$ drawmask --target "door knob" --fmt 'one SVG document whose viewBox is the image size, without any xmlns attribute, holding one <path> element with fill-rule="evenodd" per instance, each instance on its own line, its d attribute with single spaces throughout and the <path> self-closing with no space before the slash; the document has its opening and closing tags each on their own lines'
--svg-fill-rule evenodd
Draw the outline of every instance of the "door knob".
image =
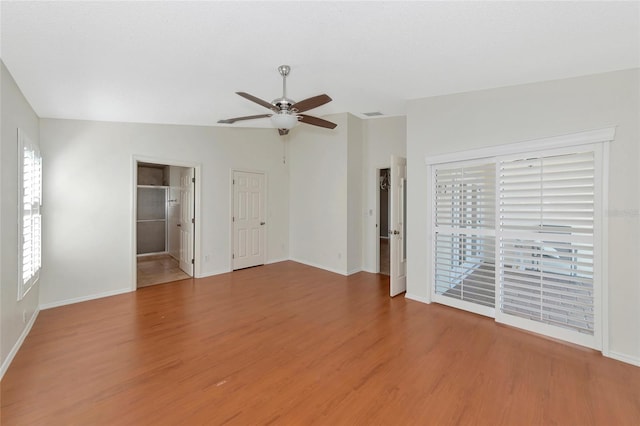
<svg viewBox="0 0 640 426">
<path fill-rule="evenodd" d="M 260 222 L 260 225 L 265 225 L 265 222 Z"/>
<path fill-rule="evenodd" d="M 400 233 L 399 231 L 395 230 L 394 229 L 391 233 L 394 235 L 399 235 Z"/>
</svg>

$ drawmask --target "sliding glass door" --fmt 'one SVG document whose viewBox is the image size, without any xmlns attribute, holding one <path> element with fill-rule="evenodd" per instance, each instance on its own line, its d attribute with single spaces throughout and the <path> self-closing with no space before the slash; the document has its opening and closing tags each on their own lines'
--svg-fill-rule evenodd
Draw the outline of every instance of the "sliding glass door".
<svg viewBox="0 0 640 426">
<path fill-rule="evenodd" d="M 602 186 L 601 144 L 592 144 L 465 161 L 433 164 L 431 168 L 432 190 L 431 200 L 432 272 L 432 299 L 437 302 L 496 318 L 497 321 L 597 349 L 601 347 L 600 328 L 600 233 Z"/>
</svg>

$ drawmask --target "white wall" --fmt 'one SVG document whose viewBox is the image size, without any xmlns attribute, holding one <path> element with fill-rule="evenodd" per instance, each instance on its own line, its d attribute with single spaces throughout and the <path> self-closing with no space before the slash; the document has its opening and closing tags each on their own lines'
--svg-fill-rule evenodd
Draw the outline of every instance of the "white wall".
<svg viewBox="0 0 640 426">
<path fill-rule="evenodd" d="M 363 248 L 363 233 L 365 216 L 363 207 L 364 203 L 365 194 L 363 190 L 364 178 L 363 160 L 364 150 L 364 133 L 363 129 L 365 122 L 352 115 L 348 115 L 347 167 L 347 274 L 358 272 L 362 270 Z"/>
<path fill-rule="evenodd" d="M 290 254 L 291 259 L 343 274 L 347 274 L 347 155 L 348 133 L 348 114 L 337 114 L 323 117 L 339 125 L 333 130 L 301 125 L 291 131 L 288 141 L 290 182 L 289 186 Z"/>
<path fill-rule="evenodd" d="M 41 306 L 48 306 L 126 291 L 131 288 L 134 272 L 132 244 L 133 160 L 134 156 L 152 157 L 160 163 L 175 162 L 198 163 L 201 167 L 201 249 L 196 258 L 196 269 L 203 276 L 229 271 L 231 267 L 230 232 L 230 168 L 261 170 L 268 174 L 268 236 L 267 259 L 271 261 L 288 258 L 288 194 L 287 165 L 282 162 L 283 140 L 274 130 L 95 122 L 70 120 L 41 119 L 41 148 L 45 163 L 44 176 L 44 209 L 43 261 L 45 265 L 41 278 Z"/>
<path fill-rule="evenodd" d="M 608 197 L 609 209 L 604 215 L 609 227 L 609 272 L 608 277 L 609 343 L 611 356 L 640 364 L 640 271 L 637 266 L 640 255 L 640 178 L 639 172 L 640 120 L 640 70 L 634 69 L 595 75 L 416 100 L 408 103 L 407 125 L 408 187 L 408 222 L 410 229 L 408 244 L 408 294 L 418 299 L 428 299 L 427 274 L 427 194 L 429 187 L 425 163 L 426 156 L 530 140 L 606 127 L 617 126 L 616 140 L 611 143 Z"/>
<path fill-rule="evenodd" d="M 0 183 L 1 193 L 0 224 L 0 274 L 1 278 L 0 297 L 0 378 L 4 372 L 28 330 L 28 323 L 33 319 L 38 307 L 40 284 L 36 284 L 21 301 L 17 303 L 18 277 L 19 264 L 18 257 L 18 173 L 17 128 L 24 130 L 34 144 L 39 144 L 39 125 L 38 118 L 18 87 L 2 61 L 0 61 L 1 135 L 0 161 L 1 165 Z M 49 167 L 45 160 L 44 168 Z M 28 321 L 22 320 L 24 315 Z"/>
<path fill-rule="evenodd" d="M 365 194 L 364 208 L 366 215 L 364 220 L 363 243 L 363 269 L 369 272 L 376 272 L 376 254 L 379 243 L 376 211 L 378 207 L 378 173 L 377 169 L 390 167 L 390 155 L 406 157 L 406 120 L 404 116 L 396 117 L 383 117 L 364 120 L 364 183 L 363 187 Z"/>
<path fill-rule="evenodd" d="M 291 259 L 342 274 L 348 275 L 362 270 L 364 255 L 364 233 L 366 229 L 367 213 L 365 206 L 367 202 L 367 166 L 368 151 L 367 131 L 370 120 L 363 120 L 351 114 L 345 113 L 326 117 L 339 125 L 332 131 L 302 125 L 294 129 L 289 140 L 290 184 L 290 247 Z M 374 137 L 373 149 L 378 150 L 382 144 L 377 138 L 389 133 L 398 136 L 394 129 L 390 130 L 382 121 L 375 129 L 384 129 Z M 405 140 L 402 136 L 401 145 L 403 154 Z M 374 152 L 373 158 L 378 158 L 381 154 Z M 384 147 L 383 152 L 388 152 L 388 147 Z"/>
</svg>

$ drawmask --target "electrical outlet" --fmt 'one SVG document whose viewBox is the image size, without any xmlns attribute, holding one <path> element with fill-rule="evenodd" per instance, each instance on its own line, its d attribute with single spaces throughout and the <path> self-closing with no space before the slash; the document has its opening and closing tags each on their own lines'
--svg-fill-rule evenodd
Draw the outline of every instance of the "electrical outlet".
<svg viewBox="0 0 640 426">
<path fill-rule="evenodd" d="M 204 258 L 205 262 L 209 262 L 210 260 L 210 255 L 208 254 L 204 256 L 206 257 Z"/>
</svg>

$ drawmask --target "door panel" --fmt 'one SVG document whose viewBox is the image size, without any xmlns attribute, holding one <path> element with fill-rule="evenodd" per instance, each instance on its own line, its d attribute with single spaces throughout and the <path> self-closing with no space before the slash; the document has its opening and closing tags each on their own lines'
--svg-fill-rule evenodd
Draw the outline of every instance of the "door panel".
<svg viewBox="0 0 640 426">
<path fill-rule="evenodd" d="M 395 296 L 406 291 L 406 192 L 406 158 L 391 156 L 391 186 L 390 190 L 391 216 L 391 229 L 389 230 L 391 259 L 390 268 L 390 293 L 391 297 Z"/>
<path fill-rule="evenodd" d="M 234 209 L 233 218 L 233 270 L 264 264 L 266 259 L 266 236 L 265 207 L 266 203 L 265 190 L 265 175 L 260 173 L 234 171 L 233 176 Z"/>
<path fill-rule="evenodd" d="M 190 168 L 184 168 L 180 174 L 180 216 L 178 224 L 180 237 L 180 254 L 179 258 L 180 268 L 189 275 L 193 277 L 193 271 L 194 253 L 193 249 L 194 245 L 194 182 L 194 169 Z"/>
</svg>

